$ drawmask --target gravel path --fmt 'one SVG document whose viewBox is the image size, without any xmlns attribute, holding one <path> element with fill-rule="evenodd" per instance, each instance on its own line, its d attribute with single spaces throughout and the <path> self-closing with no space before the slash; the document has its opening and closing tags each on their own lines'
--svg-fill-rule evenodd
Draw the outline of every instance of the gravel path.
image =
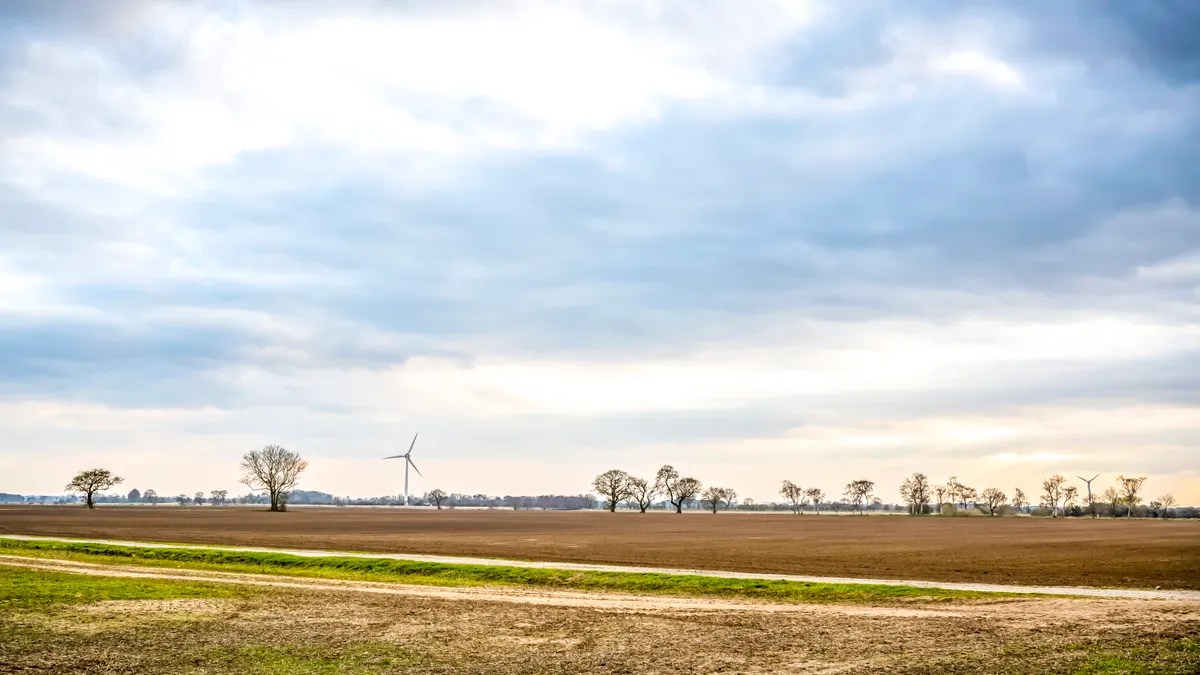
<svg viewBox="0 0 1200 675">
<path fill-rule="evenodd" d="M 36 541 L 56 541 L 76 543 L 90 543 L 149 548 L 184 548 L 242 552 L 280 553 L 309 557 L 324 557 L 331 556 L 455 564 L 591 571 L 678 574 L 725 578 L 793 581 L 815 583 L 865 584 L 992 592 L 1002 592 L 1047 595 L 1065 595 L 1106 598 L 1191 601 L 1200 603 L 1200 591 L 1176 590 L 1156 590 L 1055 586 L 1029 586 L 885 579 L 828 577 L 631 566 L 527 561 L 393 553 L 357 553 L 318 550 L 173 544 L 96 539 L 70 539 L 10 534 L 5 534 L 2 538 Z"/>
</svg>

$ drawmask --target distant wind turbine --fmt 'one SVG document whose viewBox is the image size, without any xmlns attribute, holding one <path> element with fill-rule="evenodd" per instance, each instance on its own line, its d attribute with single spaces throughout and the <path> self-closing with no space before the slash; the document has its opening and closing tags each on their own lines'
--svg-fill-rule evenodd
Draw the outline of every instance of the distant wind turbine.
<svg viewBox="0 0 1200 675">
<path fill-rule="evenodd" d="M 406 460 L 405 465 L 405 471 L 404 494 L 403 503 L 406 507 L 409 502 L 409 477 L 408 468 L 411 466 L 413 470 L 417 471 L 418 475 L 423 475 L 411 460 L 411 454 L 418 434 L 414 434 L 413 440 L 407 452 L 403 454 L 386 457 L 382 459 L 404 458 Z"/>
<path fill-rule="evenodd" d="M 1098 474 L 1090 479 L 1086 479 L 1081 476 L 1076 477 L 1085 482 L 1087 485 L 1088 502 L 1092 517 L 1096 518 L 1095 510 L 1095 506 L 1092 500 L 1091 484 L 1098 476 Z"/>
</svg>

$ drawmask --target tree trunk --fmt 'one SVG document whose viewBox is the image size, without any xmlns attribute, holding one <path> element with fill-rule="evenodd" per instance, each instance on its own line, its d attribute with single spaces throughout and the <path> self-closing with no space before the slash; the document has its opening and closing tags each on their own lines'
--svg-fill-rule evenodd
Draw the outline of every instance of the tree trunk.
<svg viewBox="0 0 1200 675">
<path fill-rule="evenodd" d="M 609 509 L 611 513 L 615 513 L 616 505 L 616 501 L 611 499 L 610 499 L 610 504 Z"/>
<path fill-rule="evenodd" d="M 89 492 L 86 495 L 86 504 L 89 509 L 95 509 L 93 498 L 93 493 Z"/>
<path fill-rule="evenodd" d="M 672 502 L 672 503 L 676 508 L 676 512 L 681 514 L 682 512 L 682 507 L 683 503 L 681 499 L 679 502 Z"/>
</svg>

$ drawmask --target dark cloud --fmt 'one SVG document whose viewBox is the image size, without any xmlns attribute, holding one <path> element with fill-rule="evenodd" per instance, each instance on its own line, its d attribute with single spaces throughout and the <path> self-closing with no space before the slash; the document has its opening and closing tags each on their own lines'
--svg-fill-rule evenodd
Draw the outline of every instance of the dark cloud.
<svg viewBox="0 0 1200 675">
<path fill-rule="evenodd" d="M 6 249 L 0 262 L 48 277 L 54 302 L 95 309 L 118 325 L 15 320 L 0 328 L 6 389 L 13 394 L 93 388 L 106 400 L 143 401 L 146 395 L 113 393 L 137 381 L 168 399 L 173 384 L 231 363 L 282 371 L 320 364 L 376 367 L 431 353 L 468 359 L 472 349 L 539 355 L 677 354 L 717 340 L 736 340 L 746 326 L 784 313 L 843 322 L 904 316 L 945 322 L 980 311 L 1005 311 L 1003 294 L 1032 293 L 1045 309 L 1155 311 L 1160 301 L 1185 301 L 1192 289 L 1151 286 L 1135 280 L 1136 269 L 1200 247 L 1200 171 L 1193 155 L 1200 142 L 1197 95 L 1182 84 L 1195 76 L 1196 47 L 1183 39 L 1197 12 L 1191 3 L 968 3 L 947 17 L 941 2 L 886 6 L 870 3 L 842 8 L 804 34 L 767 75 L 767 82 L 834 98 L 849 94 L 851 74 L 892 58 L 885 33 L 900 21 L 920 21 L 952 31 L 956 20 L 996 18 L 998 54 L 1034 74 L 1051 59 L 1086 64 L 1049 97 L 1021 101 L 972 82 L 943 85 L 866 110 L 735 118 L 669 109 L 660 122 L 596 135 L 584 152 L 492 157 L 436 189 L 403 193 L 372 168 L 342 171 L 335 151 L 291 149 L 246 154 L 208 173 L 209 190 L 193 200 L 166 198 L 171 223 L 152 213 L 120 217 L 85 215 L 8 186 L 0 194 Z M 66 90 L 56 119 L 17 104 L 0 108 L 0 123 L 13 130 L 71 129 L 86 136 L 124 133 L 130 121 L 83 90 Z M 219 317 L 197 329 L 176 325 L 150 310 L 163 307 L 234 309 L 330 328 L 288 344 L 302 354 L 294 360 L 264 355 L 261 348 L 288 341 Z M 173 65 L 174 47 L 152 40 L 130 47 L 98 30 L 88 40 L 124 78 L 152 77 Z M 10 4 L 5 29 L 29 36 L 58 25 L 126 26 L 90 3 L 76 15 L 53 3 Z M 153 231 L 159 259 L 97 275 L 100 262 L 120 266 L 113 244 L 143 241 Z M 302 189 L 278 188 L 265 198 L 237 190 L 282 170 L 309 171 Z M 1168 363 L 1136 388 L 1144 394 L 1181 391 L 1191 381 L 1167 378 Z M 229 400 L 230 390 L 183 387 L 180 400 Z M 371 343 L 361 339 L 365 331 L 418 337 Z M 1137 66 L 1133 72 L 1097 67 L 1123 59 Z M 197 275 L 169 274 L 173 266 L 193 266 Z M 947 303 L 948 288 L 966 299 Z M 311 3 L 285 11 L 317 11 Z"/>
<path fill-rule="evenodd" d="M 1075 0 L 1067 2 L 1044 3 L 1029 1 L 1014 4 L 1029 21 L 1030 46 L 1054 54 L 1084 59 L 1089 65 L 1103 67 L 1123 60 L 1138 68 L 1176 82 L 1194 82 L 1200 79 L 1200 47 L 1194 37 L 1200 29 L 1200 6 L 1188 0 L 1147 0 L 1140 2 L 1125 2 L 1121 0 Z"/>
</svg>

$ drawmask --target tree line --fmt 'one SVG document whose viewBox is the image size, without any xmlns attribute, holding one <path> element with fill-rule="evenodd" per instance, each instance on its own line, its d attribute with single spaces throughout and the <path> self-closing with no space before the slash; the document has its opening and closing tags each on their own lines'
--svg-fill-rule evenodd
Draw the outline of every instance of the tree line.
<svg viewBox="0 0 1200 675">
<path fill-rule="evenodd" d="M 247 494 L 231 498 L 227 490 L 213 490 L 209 492 L 182 493 L 176 496 L 160 496 L 153 488 L 142 492 L 135 488 L 124 496 L 102 497 L 101 493 L 123 483 L 124 479 L 107 469 L 99 468 L 80 472 L 65 486 L 68 491 L 79 495 L 88 508 L 94 508 L 96 503 L 108 502 L 143 503 L 153 504 L 174 502 L 182 506 L 241 504 L 265 504 L 273 511 L 285 511 L 290 503 L 335 505 L 395 505 L 399 503 L 398 497 L 344 498 L 317 491 L 298 490 L 294 487 L 309 464 L 299 454 L 275 445 L 268 445 L 261 449 L 246 453 L 240 462 L 241 480 L 251 491 Z M 579 510 L 596 508 L 597 500 L 593 495 L 518 495 L 492 496 L 481 494 L 450 494 L 435 488 L 413 501 L 441 508 L 445 506 L 527 509 Z"/>
<path fill-rule="evenodd" d="M 266 445 L 262 449 L 246 452 L 239 465 L 242 472 L 241 481 L 253 492 L 264 492 L 271 511 L 284 511 L 294 488 L 308 464 L 300 455 L 277 445 Z M 100 493 L 124 482 L 123 478 L 104 468 L 97 468 L 79 472 L 65 487 L 68 492 L 80 494 L 89 510 L 95 508 L 97 497 Z M 128 501 L 138 500 L 151 503 L 175 500 L 181 505 L 205 503 L 205 492 L 197 492 L 191 495 L 182 493 L 173 498 L 161 499 L 152 488 L 141 494 L 135 489 L 128 494 Z M 211 504 L 222 505 L 228 501 L 228 492 L 224 490 L 212 490 L 208 496 Z"/>
<path fill-rule="evenodd" d="M 1058 473 L 1042 480 L 1037 510 L 1019 487 L 1010 496 L 994 486 L 978 490 L 952 476 L 943 484 L 933 484 L 925 474 L 918 472 L 903 480 L 898 491 L 910 515 L 957 513 L 957 509 L 974 509 L 992 516 L 1028 510 L 1036 515 L 1063 516 L 1168 516 L 1178 503 L 1169 492 L 1143 506 L 1146 477 L 1121 475 L 1101 493 L 1083 492 Z M 705 486 L 698 478 L 683 475 L 671 465 L 663 465 L 651 480 L 615 468 L 597 475 L 591 483 L 608 510 L 615 511 L 623 502 L 643 513 L 658 503 L 677 512 L 699 505 L 714 512 L 739 507 L 736 490 L 729 487 Z M 241 503 L 267 503 L 271 511 L 283 511 L 296 495 L 304 497 L 304 503 L 360 504 L 374 501 L 336 498 L 322 493 L 294 490 L 308 463 L 299 455 L 274 444 L 245 454 L 240 462 L 241 480 L 252 492 L 236 499 Z M 799 515 L 808 505 L 819 514 L 823 506 L 836 510 L 846 508 L 859 512 L 885 506 L 875 492 L 876 482 L 866 479 L 852 480 L 843 487 L 841 500 L 828 501 L 823 488 L 802 486 L 784 478 L 779 491 L 787 507 Z M 592 509 L 598 502 L 593 495 L 490 496 L 449 493 L 434 488 L 418 500 L 441 509 L 443 505 L 551 509 Z M 67 491 L 80 494 L 88 507 L 93 509 L 100 493 L 122 483 L 124 479 L 103 468 L 81 471 L 66 486 Z M 152 488 L 140 493 L 136 488 L 125 497 L 128 502 L 156 503 L 175 500 L 181 505 L 210 503 L 218 506 L 232 502 L 226 489 L 162 498 Z M 777 505 L 755 505 L 747 498 L 739 508 L 769 508 Z M 312 496 L 329 497 L 329 502 L 315 501 Z"/>
<path fill-rule="evenodd" d="M 1043 480 L 1037 503 L 1031 502 L 1020 487 L 1014 488 L 1011 498 L 999 488 L 989 487 L 979 490 L 952 476 L 943 484 L 933 484 L 925 474 L 917 472 L 904 480 L 898 490 L 910 515 L 955 514 L 975 509 L 992 517 L 1021 511 L 1051 517 L 1088 515 L 1095 517 L 1106 514 L 1112 517 L 1143 515 L 1165 518 L 1178 503 L 1169 492 L 1141 507 L 1146 477 L 1121 475 L 1101 494 L 1081 490 L 1056 474 Z M 721 508 L 735 508 L 735 489 L 715 486 L 705 488 L 698 479 L 681 476 L 673 466 L 666 465 L 659 470 L 653 481 L 614 468 L 596 476 L 591 485 L 603 498 L 604 508 L 614 512 L 623 503 L 644 513 L 656 503 L 668 505 L 677 512 L 698 503 L 715 513 Z M 808 508 L 819 514 L 823 508 L 837 510 L 844 508 L 860 513 L 885 506 L 875 493 L 876 482 L 866 479 L 852 480 L 843 487 L 840 500 L 827 501 L 826 491 L 818 487 L 804 487 L 785 478 L 778 492 L 792 513 L 801 514 Z M 742 508 L 753 508 L 752 500 L 746 500 Z"/>
<path fill-rule="evenodd" d="M 682 476 L 672 465 L 663 465 L 652 480 L 631 475 L 619 469 L 613 469 L 598 475 L 593 481 L 593 487 L 604 501 L 605 508 L 614 512 L 619 504 L 626 502 L 636 506 L 643 514 L 660 499 L 680 514 L 685 507 L 698 502 L 715 513 L 722 507 L 729 508 L 736 504 L 737 492 L 731 488 L 712 486 L 705 488 L 699 479 L 688 476 Z"/>
<path fill-rule="evenodd" d="M 978 490 L 961 482 L 953 475 L 945 484 L 932 484 L 924 473 L 915 473 L 902 482 L 899 491 L 911 514 L 918 515 L 932 512 L 945 513 L 947 507 L 967 509 L 974 508 L 993 516 L 1012 510 L 1021 511 L 1038 507 L 1051 517 L 1089 515 L 1097 518 L 1103 510 L 1112 517 L 1137 515 L 1144 500 L 1143 490 L 1147 477 L 1118 475 L 1114 485 L 1109 486 L 1100 494 L 1093 493 L 1089 484 L 1084 492 L 1059 473 L 1043 479 L 1037 503 L 1032 503 L 1020 487 L 1014 488 L 1011 498 L 998 488 L 990 487 Z M 1145 515 L 1166 516 L 1178 503 L 1172 494 L 1168 493 L 1148 503 Z"/>
</svg>

